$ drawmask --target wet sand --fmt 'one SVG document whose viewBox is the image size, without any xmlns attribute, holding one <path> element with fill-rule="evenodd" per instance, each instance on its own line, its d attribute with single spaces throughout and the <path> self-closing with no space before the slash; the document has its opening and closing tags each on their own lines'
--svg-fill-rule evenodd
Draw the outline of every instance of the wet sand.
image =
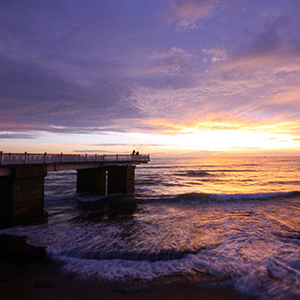
<svg viewBox="0 0 300 300">
<path fill-rule="evenodd" d="M 56 262 L 45 257 L 45 249 L 28 245 L 25 238 L 12 236 L 0 235 L 0 299 L 10 300 L 29 299 L 55 300 L 64 299 L 87 299 L 91 300 L 102 299 L 120 300 L 136 299 L 151 300 L 149 299 L 163 300 L 197 299 L 224 300 L 241 300 L 246 299 L 236 294 L 231 288 L 218 286 L 212 287 L 207 287 L 197 284 L 191 285 L 178 281 L 174 284 L 174 280 L 168 280 L 167 278 L 159 283 L 144 283 L 123 285 L 115 284 L 107 284 L 102 282 L 88 281 L 84 281 L 80 279 L 73 274 L 64 274 L 62 270 L 62 263 Z"/>
</svg>

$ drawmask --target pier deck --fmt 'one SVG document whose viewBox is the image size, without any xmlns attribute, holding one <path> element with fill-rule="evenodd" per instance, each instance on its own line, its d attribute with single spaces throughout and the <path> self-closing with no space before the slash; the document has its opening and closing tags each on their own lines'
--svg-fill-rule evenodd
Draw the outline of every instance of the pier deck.
<svg viewBox="0 0 300 300">
<path fill-rule="evenodd" d="M 84 192 L 96 195 L 101 195 L 119 193 L 129 194 L 135 192 L 135 168 L 138 164 L 150 162 L 150 155 L 100 155 L 96 154 L 92 155 L 84 154 L 52 154 L 10 153 L 6 153 L 0 152 L 0 227 L 7 227 L 35 222 L 43 219 L 45 215 L 44 208 L 44 179 L 48 172 L 52 171 L 73 170 L 77 170 L 77 192 Z"/>
</svg>

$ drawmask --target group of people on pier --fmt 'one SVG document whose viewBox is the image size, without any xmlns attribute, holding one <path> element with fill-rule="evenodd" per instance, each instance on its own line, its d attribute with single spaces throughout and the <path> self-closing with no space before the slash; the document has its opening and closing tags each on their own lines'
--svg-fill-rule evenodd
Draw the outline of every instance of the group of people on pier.
<svg viewBox="0 0 300 300">
<path fill-rule="evenodd" d="M 133 150 L 132 153 L 132 155 L 139 155 L 139 151 Z"/>
</svg>

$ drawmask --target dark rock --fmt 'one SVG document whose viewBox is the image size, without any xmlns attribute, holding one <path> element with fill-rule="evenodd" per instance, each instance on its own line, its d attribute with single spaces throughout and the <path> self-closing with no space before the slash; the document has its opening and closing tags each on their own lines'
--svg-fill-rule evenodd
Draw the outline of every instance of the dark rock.
<svg viewBox="0 0 300 300">
<path fill-rule="evenodd" d="M 0 258 L 26 262 L 29 261 L 39 260 L 44 258 L 46 251 L 44 247 L 37 247 L 28 245 L 26 241 L 26 237 L 15 236 L 11 235 L 0 235 Z"/>
</svg>

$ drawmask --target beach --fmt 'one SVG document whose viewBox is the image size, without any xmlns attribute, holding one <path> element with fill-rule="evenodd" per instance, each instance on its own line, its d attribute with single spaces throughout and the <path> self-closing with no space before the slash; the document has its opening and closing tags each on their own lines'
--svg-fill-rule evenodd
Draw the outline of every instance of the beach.
<svg viewBox="0 0 300 300">
<path fill-rule="evenodd" d="M 230 287 L 202 287 L 195 285 L 179 284 L 177 285 L 165 283 L 157 284 L 153 283 L 141 284 L 133 288 L 129 286 L 108 284 L 104 282 L 84 281 L 80 279 L 74 274 L 63 274 L 61 264 L 46 258 L 44 249 L 28 245 L 25 238 L 1 235 L 0 238 L 1 243 L 0 272 L 0 298 L 8 300 L 25 299 L 47 299 L 51 300 L 66 299 L 88 299 L 92 300 L 101 299 L 107 300 L 130 299 L 171 299 L 175 300 L 186 299 L 215 299 L 226 300 L 232 299 L 234 300 L 251 299 L 239 297 Z"/>
</svg>

